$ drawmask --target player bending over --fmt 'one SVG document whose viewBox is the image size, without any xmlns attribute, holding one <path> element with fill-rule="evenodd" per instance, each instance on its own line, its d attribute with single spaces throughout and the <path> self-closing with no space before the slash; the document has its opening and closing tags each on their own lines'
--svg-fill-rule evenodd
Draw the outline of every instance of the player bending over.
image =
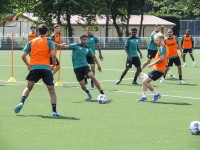
<svg viewBox="0 0 200 150">
<path fill-rule="evenodd" d="M 61 115 L 57 113 L 56 108 L 56 100 L 57 102 L 56 94 L 54 89 L 53 76 L 51 70 L 53 70 L 55 66 L 56 58 L 55 47 L 53 41 L 48 39 L 46 36 L 47 35 L 48 27 L 43 24 L 38 27 L 40 37 L 34 39 L 28 43 L 23 52 L 22 57 L 23 60 L 27 66 L 29 71 L 30 71 L 26 79 L 27 80 L 28 80 L 27 86 L 24 90 L 22 96 L 20 104 L 14 109 L 15 113 L 19 113 L 22 108 L 23 108 L 24 104 L 25 101 L 32 89 L 35 83 L 36 83 L 42 78 L 43 81 L 46 85 L 49 92 L 52 106 L 52 115 L 55 116 L 59 116 Z M 53 66 L 50 67 L 50 61 L 49 63 L 50 54 L 50 50 L 52 54 Z M 30 63 L 28 61 L 26 57 L 31 50 Z"/>
<path fill-rule="evenodd" d="M 168 45 L 169 53 L 169 62 L 166 67 L 166 70 L 163 76 L 163 77 L 160 82 L 163 83 L 165 79 L 165 77 L 169 69 L 169 67 L 172 67 L 173 66 L 173 62 L 177 67 L 178 69 L 179 79 L 179 83 L 185 84 L 183 83 L 185 83 L 182 79 L 182 74 L 181 63 L 178 52 L 177 47 L 178 44 L 178 47 L 181 53 L 181 57 L 183 58 L 183 54 L 181 46 L 179 42 L 178 37 L 173 36 L 173 30 L 171 29 L 169 29 L 167 35 L 168 33 L 168 37 L 165 39 L 165 43 L 167 47 Z"/>
<path fill-rule="evenodd" d="M 98 69 L 101 73 L 101 66 L 100 66 L 98 61 L 96 57 L 93 53 L 91 48 L 90 48 L 86 45 L 87 41 L 87 36 L 86 34 L 82 34 L 80 37 L 80 39 L 81 43 L 77 44 L 65 45 L 60 44 L 56 44 L 54 45 L 60 48 L 71 49 L 72 49 L 72 59 L 74 71 L 76 75 L 76 77 L 78 81 L 81 86 L 81 87 L 87 94 L 89 98 L 92 98 L 92 96 L 89 90 L 85 85 L 85 81 L 84 80 L 85 76 L 89 77 L 94 83 L 96 87 L 97 87 L 101 94 L 105 94 L 104 93 L 98 81 L 94 76 L 88 65 L 88 63 L 86 59 L 86 56 L 89 54 L 91 56 L 98 66 Z"/>
<path fill-rule="evenodd" d="M 133 63 L 137 69 L 136 73 L 135 74 L 134 80 L 133 80 L 132 84 L 134 84 L 138 85 L 137 80 L 137 78 L 141 70 L 141 65 L 139 57 L 137 52 L 141 53 L 140 54 L 140 58 L 142 59 L 142 54 L 140 50 L 138 45 L 139 43 L 139 38 L 136 37 L 137 31 L 137 29 L 136 28 L 132 28 L 131 31 L 132 36 L 126 39 L 125 46 L 125 50 L 127 54 L 126 68 L 123 72 L 120 79 L 116 82 L 117 85 L 121 82 L 123 78 L 131 67 Z"/>
<path fill-rule="evenodd" d="M 142 98 L 136 101 L 147 101 L 147 89 L 148 89 L 154 93 L 154 97 L 151 102 L 155 102 L 157 99 L 161 97 L 161 96 L 154 88 L 150 83 L 153 79 L 155 81 L 160 78 L 164 74 L 166 67 L 166 65 L 168 61 L 168 55 L 169 51 L 167 46 L 165 45 L 164 40 L 164 36 L 160 33 L 159 33 L 154 36 L 156 42 L 160 48 L 155 57 L 155 61 L 147 66 L 150 68 L 153 66 L 153 71 L 150 72 L 143 80 L 142 86 L 143 92 Z"/>
</svg>

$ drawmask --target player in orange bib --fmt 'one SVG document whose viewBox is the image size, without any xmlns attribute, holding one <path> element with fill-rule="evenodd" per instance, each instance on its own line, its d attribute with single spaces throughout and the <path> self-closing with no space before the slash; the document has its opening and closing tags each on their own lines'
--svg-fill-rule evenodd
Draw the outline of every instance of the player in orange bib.
<svg viewBox="0 0 200 150">
<path fill-rule="evenodd" d="M 37 37 L 39 37 L 39 35 L 36 31 L 35 33 L 35 28 L 37 27 L 34 26 L 32 26 L 30 27 L 31 31 L 28 36 L 28 42 L 29 42 Z"/>
<path fill-rule="evenodd" d="M 179 80 L 179 84 L 180 83 L 184 84 L 185 83 L 182 79 L 182 74 L 181 63 L 178 52 L 177 47 L 177 45 L 181 53 L 181 57 L 183 58 L 183 54 L 181 46 L 179 42 L 178 37 L 173 36 L 173 30 L 171 29 L 169 29 L 167 35 L 168 33 L 168 37 L 165 40 L 165 44 L 168 46 L 169 50 L 169 63 L 167 64 L 165 74 L 164 73 L 163 77 L 160 82 L 163 83 L 168 70 L 170 69 L 168 68 L 173 66 L 173 62 L 178 68 Z"/>
<path fill-rule="evenodd" d="M 59 36 L 60 32 L 60 25 L 56 24 L 55 26 L 54 24 L 54 33 L 48 38 L 50 39 L 56 44 L 60 44 L 60 34 Z M 54 75 L 59 69 L 59 62 L 57 58 L 56 59 L 56 67 L 53 71 L 52 74 Z M 50 59 L 50 63 L 52 66 L 52 55 L 51 53 Z M 58 48 L 59 47 L 55 47 L 55 52 L 57 55 Z"/>
<path fill-rule="evenodd" d="M 40 37 L 34 39 L 28 43 L 23 52 L 22 57 L 23 60 L 27 66 L 29 71 L 30 71 L 29 74 L 26 79 L 28 80 L 27 86 L 24 90 L 22 96 L 20 104 L 16 106 L 15 110 L 14 108 L 15 113 L 19 113 L 22 108 L 23 108 L 24 104 L 25 101 L 32 89 L 35 83 L 37 83 L 41 78 L 43 81 L 47 86 L 50 95 L 52 107 L 52 115 L 55 116 L 59 116 L 61 115 L 57 113 L 56 108 L 56 100 L 57 102 L 56 94 L 54 89 L 53 76 L 51 70 L 53 70 L 55 66 L 56 59 L 55 46 L 52 40 L 48 39 L 46 36 L 48 29 L 49 28 L 45 25 L 43 24 L 38 27 Z M 50 66 L 49 57 L 50 59 L 50 52 L 52 53 L 53 65 L 54 66 Z M 31 53 L 30 64 L 28 61 L 26 57 L 31 51 Z"/>
<path fill-rule="evenodd" d="M 158 98 L 161 98 L 161 96 L 154 88 L 150 83 L 153 79 L 155 81 L 161 77 L 164 73 L 166 69 L 166 65 L 168 61 L 168 57 L 169 53 L 168 47 L 165 45 L 164 40 L 164 35 L 160 33 L 157 33 L 154 37 L 155 40 L 157 45 L 160 46 L 160 47 L 155 57 L 155 58 L 154 62 L 148 65 L 148 66 L 150 69 L 153 65 L 153 71 L 152 71 L 144 78 L 142 83 L 143 93 L 142 98 L 136 101 L 147 101 L 147 89 L 148 89 L 154 93 L 154 97 L 151 101 L 151 102 L 155 102 Z"/>
<path fill-rule="evenodd" d="M 191 58 L 193 61 L 193 66 L 196 67 L 196 64 L 193 56 L 193 52 L 192 52 L 194 49 L 194 40 L 192 36 L 190 34 L 190 30 L 188 29 L 187 28 L 186 33 L 182 38 L 181 45 L 182 46 L 184 50 L 183 51 L 183 63 L 184 63 L 183 67 L 186 67 L 185 57 L 188 51 L 190 54 Z"/>
</svg>

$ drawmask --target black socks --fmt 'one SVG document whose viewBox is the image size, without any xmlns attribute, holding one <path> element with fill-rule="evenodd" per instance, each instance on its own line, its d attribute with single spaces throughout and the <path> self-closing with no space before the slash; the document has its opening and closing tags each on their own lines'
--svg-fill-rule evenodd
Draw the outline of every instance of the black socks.
<svg viewBox="0 0 200 150">
<path fill-rule="evenodd" d="M 179 80 L 182 80 L 182 75 L 179 75 Z"/>
<path fill-rule="evenodd" d="M 134 77 L 133 83 L 134 82 L 136 82 L 137 78 L 138 77 Z"/>
<path fill-rule="evenodd" d="M 99 92 L 102 94 L 104 94 L 103 90 Z"/>
<path fill-rule="evenodd" d="M 121 80 L 122 80 L 124 76 L 121 75 L 120 81 Z"/>
<path fill-rule="evenodd" d="M 26 99 L 26 97 L 24 96 L 23 95 L 21 99 L 21 103 L 25 104 L 24 103 Z"/>
<path fill-rule="evenodd" d="M 56 109 L 56 104 L 52 104 L 52 108 L 53 112 L 57 112 Z"/>
</svg>

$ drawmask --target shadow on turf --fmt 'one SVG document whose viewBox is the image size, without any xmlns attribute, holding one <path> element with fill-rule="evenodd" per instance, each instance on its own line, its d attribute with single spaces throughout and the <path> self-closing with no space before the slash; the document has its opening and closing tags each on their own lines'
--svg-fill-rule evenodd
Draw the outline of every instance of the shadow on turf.
<svg viewBox="0 0 200 150">
<path fill-rule="evenodd" d="M 161 102 L 157 101 L 153 103 L 156 104 L 166 104 L 179 105 L 191 105 L 193 104 L 185 103 L 178 103 L 174 102 L 176 103 L 166 102 Z M 152 103 L 153 102 L 147 101 L 148 102 Z"/>
<path fill-rule="evenodd" d="M 168 84 L 178 85 L 185 86 L 185 85 L 188 86 L 198 86 L 198 84 L 186 84 L 188 83 L 183 84 L 177 83 L 169 83 L 165 82 Z"/>
<path fill-rule="evenodd" d="M 89 102 L 94 102 L 98 103 L 98 101 L 96 100 L 92 100 L 89 98 L 88 98 L 84 101 Z M 107 104 L 112 103 L 113 100 L 108 100 L 103 104 Z"/>
<path fill-rule="evenodd" d="M 81 120 L 78 118 L 72 117 L 58 116 L 50 116 L 36 115 L 31 115 L 27 116 L 23 115 L 17 115 L 15 116 L 26 117 L 39 117 L 47 119 L 62 119 L 75 120 Z"/>
</svg>

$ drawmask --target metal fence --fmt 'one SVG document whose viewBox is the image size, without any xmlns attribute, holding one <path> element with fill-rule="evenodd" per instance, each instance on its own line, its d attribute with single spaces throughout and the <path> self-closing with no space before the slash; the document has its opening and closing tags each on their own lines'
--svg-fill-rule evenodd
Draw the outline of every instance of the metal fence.
<svg viewBox="0 0 200 150">
<path fill-rule="evenodd" d="M 107 37 L 109 38 L 103 37 L 98 37 L 98 40 L 99 38 L 101 48 L 105 50 L 120 50 L 124 49 L 124 45 L 125 43 L 126 37 L 118 38 L 120 37 Z M 21 50 L 26 46 L 27 42 L 27 38 L 25 37 L 15 37 L 14 35 L 13 42 L 13 46 L 14 50 Z M 0 37 L 0 50 L 10 50 L 11 48 L 11 37 Z M 75 43 L 80 43 L 80 38 L 78 37 L 73 37 L 71 38 L 67 37 L 63 37 L 62 39 L 62 43 L 66 43 L 67 45 Z M 150 38 L 148 37 L 141 37 L 140 40 L 139 45 L 140 49 L 147 49 L 150 42 Z M 196 48 L 200 48 L 200 37 L 194 37 L 194 47 Z M 181 42 L 181 37 L 179 37 L 179 41 Z"/>
<path fill-rule="evenodd" d="M 189 29 L 192 31 L 190 31 L 192 36 L 194 37 L 198 37 L 200 34 L 200 20 L 180 20 L 180 25 L 181 23 L 180 30 L 180 36 L 183 36 L 188 28 Z"/>
</svg>

